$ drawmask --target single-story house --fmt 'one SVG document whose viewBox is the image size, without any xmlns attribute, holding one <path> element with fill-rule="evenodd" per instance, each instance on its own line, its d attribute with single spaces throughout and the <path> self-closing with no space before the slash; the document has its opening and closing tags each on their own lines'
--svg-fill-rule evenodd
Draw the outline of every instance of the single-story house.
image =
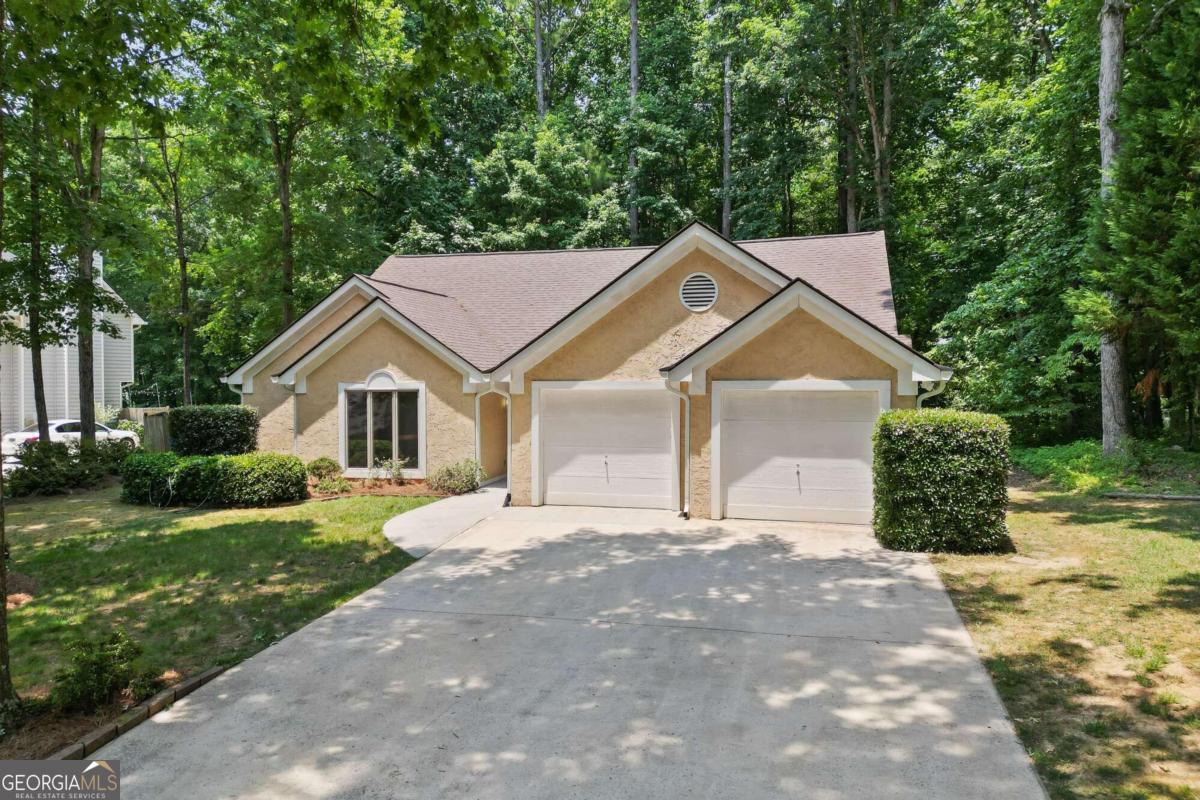
<svg viewBox="0 0 1200 800">
<path fill-rule="evenodd" d="M 461 459 L 478 458 L 489 477 L 506 477 L 513 505 L 561 504 L 675 509 L 696 516 L 867 523 L 872 510 L 871 432 L 881 409 L 916 406 L 918 394 L 939 391 L 952 372 L 921 355 L 897 329 L 884 237 L 882 232 L 733 242 L 695 222 L 659 246 L 389 257 L 372 275 L 354 275 L 223 379 L 261 414 L 260 449 L 338 459 L 348 477 L 365 476 L 375 461 L 401 455 L 414 478 Z"/>
</svg>

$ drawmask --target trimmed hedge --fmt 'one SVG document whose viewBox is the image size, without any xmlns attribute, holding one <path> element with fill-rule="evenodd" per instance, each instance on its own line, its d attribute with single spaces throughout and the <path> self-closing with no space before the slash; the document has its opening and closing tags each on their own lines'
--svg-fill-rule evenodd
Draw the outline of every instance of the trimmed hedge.
<svg viewBox="0 0 1200 800">
<path fill-rule="evenodd" d="M 170 505 L 256 507 L 300 500 L 307 498 L 307 476 L 303 462 L 299 458 L 271 453 L 252 453 L 233 456 L 181 456 L 174 453 L 138 453 L 127 458 L 122 471 L 122 497 L 126 502 L 164 506 Z"/>
<path fill-rule="evenodd" d="M 458 495 L 478 491 L 483 473 L 482 465 L 474 459 L 466 459 L 442 467 L 432 472 L 428 477 L 426 483 L 429 488 L 439 493 Z"/>
<path fill-rule="evenodd" d="M 1008 500 L 1006 482 L 1009 466 L 1009 427 L 1001 418 L 993 415 L 947 410 L 894 410 L 882 414 L 874 431 L 874 528 L 882 545 L 896 550 L 968 553 L 1004 552 L 1013 550 L 1005 519 Z"/>
<path fill-rule="evenodd" d="M 193 405 L 172 408 L 169 413 L 169 426 L 172 451 L 182 455 L 232 455 L 250 453 L 256 449 L 259 424 L 256 408 L 243 405 Z"/>
</svg>

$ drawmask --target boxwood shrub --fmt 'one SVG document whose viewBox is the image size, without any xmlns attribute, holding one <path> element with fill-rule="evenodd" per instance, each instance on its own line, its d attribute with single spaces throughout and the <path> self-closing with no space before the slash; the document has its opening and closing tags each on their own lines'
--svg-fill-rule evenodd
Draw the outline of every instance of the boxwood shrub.
<svg viewBox="0 0 1200 800">
<path fill-rule="evenodd" d="M 1008 500 L 1006 482 L 1009 465 L 1009 426 L 995 415 L 947 410 L 894 410 L 882 414 L 874 431 L 874 526 L 877 537 L 884 546 L 898 550 L 970 553 L 1001 552 L 1013 549 L 1004 518 Z"/>
<path fill-rule="evenodd" d="M 254 407 L 239 405 L 193 405 L 174 408 L 169 412 L 169 426 L 172 451 L 182 455 L 242 454 L 255 451 L 260 420 Z"/>
<path fill-rule="evenodd" d="M 271 453 L 252 453 L 233 456 L 183 456 L 173 453 L 139 453 L 129 457 L 124 464 L 122 498 L 128 502 L 164 506 L 168 505 L 254 507 L 301 500 L 307 497 L 307 477 L 304 465 L 298 458 Z"/>
</svg>

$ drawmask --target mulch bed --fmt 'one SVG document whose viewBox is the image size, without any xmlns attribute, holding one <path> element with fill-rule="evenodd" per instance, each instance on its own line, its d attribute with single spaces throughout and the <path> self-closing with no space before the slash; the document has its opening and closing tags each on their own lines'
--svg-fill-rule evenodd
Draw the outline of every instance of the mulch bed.
<svg viewBox="0 0 1200 800">
<path fill-rule="evenodd" d="M 408 480 L 401 484 L 393 483 L 389 481 L 365 479 L 348 479 L 351 486 L 350 491 L 341 493 L 327 494 L 316 491 L 314 482 L 310 482 L 310 493 L 313 498 L 320 499 L 330 499 L 340 497 L 367 496 L 426 496 L 441 497 L 446 495 L 431 490 L 423 480 Z"/>
</svg>

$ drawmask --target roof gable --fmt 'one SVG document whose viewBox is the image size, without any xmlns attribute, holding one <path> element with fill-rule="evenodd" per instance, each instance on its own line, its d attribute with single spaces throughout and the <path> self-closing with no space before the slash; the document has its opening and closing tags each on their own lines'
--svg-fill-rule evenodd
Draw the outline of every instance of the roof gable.
<svg viewBox="0 0 1200 800">
<path fill-rule="evenodd" d="M 880 359 L 896 367 L 898 380 L 897 387 L 900 394 L 915 394 L 918 382 L 947 380 L 951 371 L 929 360 L 904 342 L 886 332 L 798 277 L 786 287 L 674 363 L 662 367 L 661 374 L 666 380 L 674 382 L 688 381 L 690 394 L 703 394 L 706 390 L 706 372 L 708 367 L 733 353 L 795 310 L 803 310 L 842 335 L 849 338 Z"/>
</svg>

